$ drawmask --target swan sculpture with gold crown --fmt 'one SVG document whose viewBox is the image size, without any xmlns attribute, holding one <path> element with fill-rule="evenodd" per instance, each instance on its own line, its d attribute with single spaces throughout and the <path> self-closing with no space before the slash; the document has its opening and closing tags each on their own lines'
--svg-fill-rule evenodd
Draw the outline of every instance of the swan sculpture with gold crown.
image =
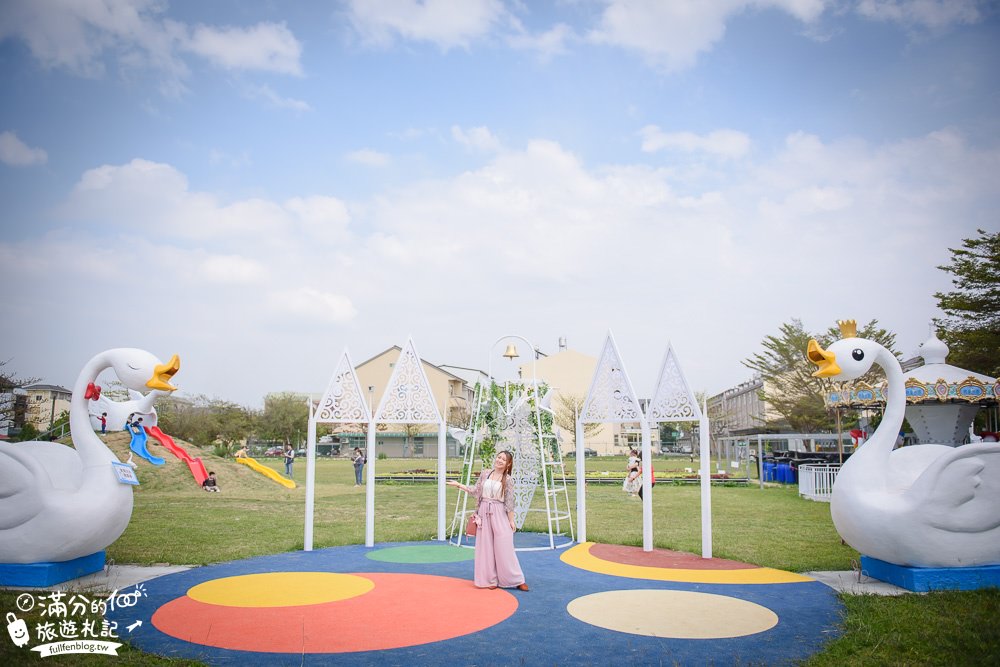
<svg viewBox="0 0 1000 667">
<path fill-rule="evenodd" d="M 862 554 L 898 565 L 916 567 L 968 567 L 1000 564 L 1000 446 L 996 443 L 967 444 L 959 447 L 925 444 L 893 449 L 904 418 L 906 398 L 903 372 L 897 358 L 877 342 L 857 337 L 854 320 L 839 322 L 843 338 L 824 351 L 814 339 L 808 345 L 807 358 L 819 367 L 814 376 L 848 381 L 862 376 L 876 363 L 887 375 L 886 407 L 882 421 L 871 437 L 842 464 L 831 496 L 831 514 L 836 528 L 845 541 Z"/>
<path fill-rule="evenodd" d="M 119 348 L 102 352 L 91 359 L 82 370 L 73 389 L 70 412 L 70 425 L 74 448 L 51 442 L 0 443 L 0 563 L 64 562 L 98 552 L 115 541 L 124 531 L 130 519 L 133 505 L 132 487 L 118 481 L 111 463 L 119 461 L 92 429 L 87 402 L 99 394 L 92 384 L 103 370 L 111 367 L 125 386 L 133 390 L 150 389 L 171 392 L 176 389 L 169 381 L 179 368 L 179 359 L 175 354 L 166 365 L 147 351 L 131 348 Z"/>
</svg>

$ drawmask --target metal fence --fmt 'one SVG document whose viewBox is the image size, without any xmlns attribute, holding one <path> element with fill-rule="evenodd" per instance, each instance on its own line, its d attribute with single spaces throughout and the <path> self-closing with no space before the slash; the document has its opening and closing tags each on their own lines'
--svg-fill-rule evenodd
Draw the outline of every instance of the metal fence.
<svg viewBox="0 0 1000 667">
<path fill-rule="evenodd" d="M 837 475 L 840 469 L 840 465 L 800 465 L 798 471 L 799 495 L 815 501 L 829 502 Z"/>
</svg>

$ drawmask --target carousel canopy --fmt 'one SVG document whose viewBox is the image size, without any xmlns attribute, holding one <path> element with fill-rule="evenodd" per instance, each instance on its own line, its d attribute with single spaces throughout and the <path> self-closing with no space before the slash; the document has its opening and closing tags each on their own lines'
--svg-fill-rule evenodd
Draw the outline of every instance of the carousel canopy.
<svg viewBox="0 0 1000 667">
<path fill-rule="evenodd" d="M 923 358 L 924 364 L 905 373 L 906 400 L 909 405 L 926 405 L 946 403 L 974 404 L 981 407 L 997 405 L 1000 394 L 1000 383 L 994 378 L 946 364 L 946 358 L 949 351 L 947 345 L 932 332 L 929 339 L 920 346 L 918 355 Z M 823 396 L 828 407 L 864 408 L 877 407 L 885 404 L 884 392 L 885 381 L 872 385 L 862 381 L 842 383 Z"/>
</svg>

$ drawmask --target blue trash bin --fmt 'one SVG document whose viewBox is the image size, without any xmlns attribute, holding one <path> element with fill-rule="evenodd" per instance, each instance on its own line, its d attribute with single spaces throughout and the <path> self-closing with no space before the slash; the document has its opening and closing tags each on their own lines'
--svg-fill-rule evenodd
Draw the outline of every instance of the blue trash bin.
<svg viewBox="0 0 1000 667">
<path fill-rule="evenodd" d="M 777 464 L 776 481 L 783 484 L 787 483 L 788 479 L 788 473 L 789 465 L 785 463 Z"/>
</svg>

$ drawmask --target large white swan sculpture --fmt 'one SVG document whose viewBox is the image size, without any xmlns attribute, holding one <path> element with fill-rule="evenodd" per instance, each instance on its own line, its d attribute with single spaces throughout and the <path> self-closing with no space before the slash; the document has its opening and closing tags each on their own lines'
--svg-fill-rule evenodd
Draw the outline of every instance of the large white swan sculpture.
<svg viewBox="0 0 1000 667">
<path fill-rule="evenodd" d="M 109 431 L 116 431 L 124 429 L 127 418 L 131 415 L 143 418 L 142 425 L 147 428 L 151 428 L 157 425 L 158 416 L 154 404 L 159 398 L 170 395 L 171 391 L 156 390 L 150 391 L 145 395 L 140 392 L 128 389 L 129 399 L 124 401 L 115 401 L 102 394 L 89 408 L 91 427 L 96 430 L 100 428 L 99 415 L 103 412 L 107 414 L 107 427 Z"/>
<path fill-rule="evenodd" d="M 840 467 L 831 498 L 831 514 L 836 528 L 843 539 L 862 554 L 905 567 L 967 567 L 1000 564 L 1000 446 L 996 443 L 971 444 L 958 447 L 930 444 L 915 445 L 893 450 L 905 412 L 905 384 L 899 361 L 885 347 L 873 341 L 856 337 L 856 325 L 853 320 L 840 323 L 843 338 L 824 351 L 814 339 L 808 343 L 808 359 L 819 367 L 814 376 L 846 380 L 857 379 L 877 363 L 887 375 L 887 402 L 883 419 L 873 435 Z"/>
<path fill-rule="evenodd" d="M 63 562 L 98 552 L 115 541 L 124 531 L 130 519 L 133 505 L 132 487 L 118 481 L 112 466 L 118 459 L 91 429 L 87 402 L 97 396 L 93 384 L 101 370 L 113 368 L 121 382 L 132 390 L 149 389 L 171 392 L 177 389 L 168 382 L 180 367 L 176 354 L 166 365 L 148 352 L 132 348 L 118 348 L 99 353 L 85 365 L 74 386 L 70 411 L 70 426 L 75 449 L 58 443 L 42 442 L 0 443 L 0 563 Z"/>
</svg>

